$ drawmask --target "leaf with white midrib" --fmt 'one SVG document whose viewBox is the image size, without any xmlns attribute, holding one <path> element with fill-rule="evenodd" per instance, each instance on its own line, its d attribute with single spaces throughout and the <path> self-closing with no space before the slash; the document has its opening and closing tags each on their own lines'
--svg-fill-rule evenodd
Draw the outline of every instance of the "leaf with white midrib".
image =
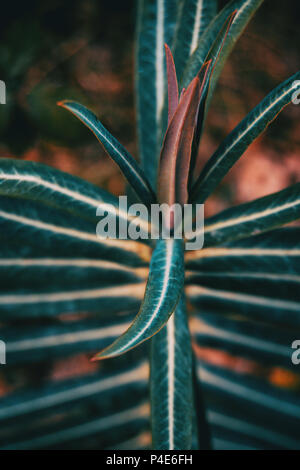
<svg viewBox="0 0 300 470">
<path fill-rule="evenodd" d="M 161 239 L 157 241 L 152 257 L 149 270 L 149 275 L 144 297 L 140 310 L 129 329 L 109 347 L 105 349 L 95 356 L 95 359 L 100 359 L 117 356 L 133 348 L 155 334 L 162 328 L 174 311 L 182 291 L 184 280 L 183 249 L 183 241 L 180 239 Z"/>
<path fill-rule="evenodd" d="M 187 322 L 187 315 L 185 305 L 185 299 L 182 297 L 174 313 L 165 326 L 151 341 L 151 360 L 150 375 L 151 397 L 151 420 L 153 448 L 157 450 L 164 449 L 170 450 L 179 449 L 191 449 L 192 443 L 192 417 L 193 413 L 192 370 L 192 355 L 190 337 Z"/>
<path fill-rule="evenodd" d="M 191 200 L 203 203 L 220 182 L 233 165 L 243 154 L 247 148 L 266 128 L 277 116 L 284 107 L 291 102 L 293 96 L 297 89 L 300 89 L 299 80 L 300 76 L 300 72 L 298 72 L 278 86 L 263 99 L 241 122 L 225 139 L 206 164 L 203 169 L 192 190 Z"/>
</svg>

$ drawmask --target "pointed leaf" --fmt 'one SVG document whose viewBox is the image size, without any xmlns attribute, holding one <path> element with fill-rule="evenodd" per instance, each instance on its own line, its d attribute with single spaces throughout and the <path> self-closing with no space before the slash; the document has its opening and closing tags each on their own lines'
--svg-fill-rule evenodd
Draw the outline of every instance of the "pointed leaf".
<svg viewBox="0 0 300 470">
<path fill-rule="evenodd" d="M 244 442 L 249 446 L 267 449 L 274 448 L 299 448 L 298 435 L 300 416 L 300 404 L 297 392 L 272 385 L 265 380 L 259 378 L 253 374 L 232 371 L 227 368 L 210 366 L 202 356 L 198 363 L 198 374 L 205 388 L 205 400 L 209 409 L 208 418 L 211 425 L 215 444 L 219 446 L 221 442 L 215 443 L 215 439 L 220 437 L 220 425 L 222 439 L 224 439 L 224 427 L 229 433 L 229 439 L 242 447 Z M 295 376 L 299 376 L 296 371 Z"/>
<path fill-rule="evenodd" d="M 183 0 L 180 9 L 176 32 L 174 48 L 174 58 L 179 79 L 181 80 L 184 69 L 189 58 L 197 48 L 198 42 L 206 28 L 217 12 L 217 0 Z"/>
<path fill-rule="evenodd" d="M 164 44 L 172 44 L 178 12 L 179 0 L 170 1 L 166 0 L 138 0 L 137 17 L 136 64 L 135 83 L 136 89 L 137 119 L 140 155 L 142 167 L 154 189 L 156 184 L 162 132 L 161 125 L 161 115 L 165 102 L 167 80 L 164 53 Z"/>
<path fill-rule="evenodd" d="M 213 63 L 211 59 L 209 61 L 205 62 L 198 73 L 198 77 L 201 85 L 200 92 L 200 96 L 197 114 L 195 131 L 192 146 L 191 162 L 190 164 L 188 180 L 188 188 L 190 192 L 194 178 L 194 170 L 197 165 L 199 150 L 200 141 L 204 124 L 205 111 L 211 76 Z"/>
<path fill-rule="evenodd" d="M 187 178 L 189 171 L 190 157 L 196 117 L 200 95 L 200 83 L 197 76 L 191 83 L 183 96 L 168 128 L 164 141 L 161 153 L 160 162 L 158 188 L 158 198 L 161 203 L 166 203 L 171 205 L 177 202 L 184 203 L 188 201 L 183 199 L 186 197 L 187 189 Z M 185 179 L 180 170 L 184 170 L 186 174 Z M 180 180 L 183 176 L 184 181 L 180 185 Z"/>
<path fill-rule="evenodd" d="M 251 319 L 292 327 L 300 324 L 299 265 L 300 254 L 299 245 L 299 228 L 279 230 L 233 242 L 221 248 L 217 247 L 203 249 L 197 254 L 187 253 L 187 267 L 195 272 L 197 267 L 197 273 L 191 274 L 190 281 L 194 284 L 187 287 L 188 298 L 197 308 L 213 310 L 219 312 L 239 314 Z M 216 260 L 218 268 L 216 271 Z"/>
<path fill-rule="evenodd" d="M 71 213 L 77 217 L 89 220 L 96 224 L 99 219 L 96 212 L 98 208 L 104 208 L 107 213 L 115 215 L 118 220 L 124 224 L 135 223 L 138 218 L 129 218 L 127 211 L 120 208 L 118 199 L 107 192 L 79 178 L 40 163 L 10 158 L 1 158 L 0 163 L 0 195 L 19 198 L 38 202 Z M 138 220 L 144 232 L 148 232 L 147 221 Z"/>
<path fill-rule="evenodd" d="M 103 317 L 97 320 L 89 318 L 83 321 L 70 321 L 55 323 L 45 323 L 41 326 L 22 326 L 22 329 L 18 329 L 12 326 L 6 327 L 0 329 L 0 336 L 6 345 L 6 361 L 11 365 L 16 364 L 19 366 L 23 364 L 52 360 L 56 358 L 65 358 L 73 354 L 93 352 L 100 348 L 107 346 L 127 329 L 132 319 L 132 315 L 118 315 L 108 318 Z"/>
<path fill-rule="evenodd" d="M 281 191 L 255 200 L 248 203 L 242 204 L 225 210 L 213 217 L 206 219 L 204 230 L 205 247 L 219 245 L 224 242 L 236 240 L 258 234 L 262 232 L 268 231 L 294 221 L 300 218 L 300 182 Z M 197 230 L 194 235 L 197 236 Z"/>
<path fill-rule="evenodd" d="M 277 116 L 284 107 L 291 102 L 293 95 L 297 89 L 300 89 L 299 80 L 300 76 L 300 72 L 298 72 L 277 87 L 259 104 L 247 115 L 244 119 L 226 138 L 206 164 L 201 173 L 193 188 L 191 198 L 200 203 L 204 202 L 211 193 L 234 164 L 242 155 L 247 148 L 265 129 Z"/>
<path fill-rule="evenodd" d="M 167 44 L 165 44 L 166 60 L 167 71 L 168 85 L 168 122 L 169 124 L 175 112 L 178 105 L 178 86 L 176 74 L 175 66 L 171 51 Z"/>
<path fill-rule="evenodd" d="M 230 53 L 233 47 L 255 12 L 264 0 L 233 0 L 228 3 L 225 6 L 208 26 L 201 37 L 196 50 L 195 50 L 187 64 L 181 85 L 185 87 L 196 74 L 199 69 L 207 59 L 207 57 L 219 33 L 227 18 L 236 10 L 238 10 L 231 27 L 222 51 L 221 56 L 217 63 L 214 74 L 213 82 L 211 88 L 214 89 L 215 84 Z"/>
<path fill-rule="evenodd" d="M 158 332 L 164 325 L 175 309 L 181 294 L 184 279 L 183 256 L 183 245 L 182 240 L 168 239 L 166 240 L 162 239 L 157 241 L 156 247 L 153 253 L 150 265 L 149 276 L 146 288 L 144 299 L 139 312 L 128 330 L 110 346 L 95 356 L 95 359 L 100 359 L 117 356 L 133 348 Z"/>
<path fill-rule="evenodd" d="M 182 297 L 175 312 L 164 327 L 151 341 L 151 365 L 150 370 L 151 414 L 153 448 L 157 450 L 164 449 L 170 450 L 179 449 L 191 449 L 192 443 L 193 392 L 192 385 L 192 355 L 190 337 L 187 322 L 187 316 L 184 297 Z"/>
<path fill-rule="evenodd" d="M 95 135 L 109 155 L 117 164 L 139 198 L 143 202 L 148 206 L 155 202 L 156 199 L 152 189 L 144 173 L 135 160 L 127 151 L 105 128 L 94 114 L 81 104 L 66 100 L 58 103 L 58 105 L 68 110 L 84 123 Z"/>
<path fill-rule="evenodd" d="M 295 370 L 295 366 L 291 360 L 291 345 L 294 340 L 294 329 L 280 328 L 276 325 L 260 323 L 242 319 L 237 316 L 227 316 L 210 313 L 198 312 L 197 318 L 193 319 L 191 327 L 196 339 L 198 345 L 202 347 L 209 347 L 221 351 L 226 351 L 239 357 L 257 361 L 264 366 L 281 366 L 287 369 Z"/>
</svg>

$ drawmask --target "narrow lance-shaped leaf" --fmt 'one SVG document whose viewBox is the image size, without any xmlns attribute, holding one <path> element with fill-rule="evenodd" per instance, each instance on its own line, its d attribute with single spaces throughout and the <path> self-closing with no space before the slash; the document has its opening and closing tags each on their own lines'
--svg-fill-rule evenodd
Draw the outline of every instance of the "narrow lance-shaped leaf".
<svg viewBox="0 0 300 470">
<path fill-rule="evenodd" d="M 197 317 L 193 318 L 191 328 L 198 344 L 201 347 L 209 347 L 228 352 L 237 356 L 247 358 L 258 361 L 262 364 L 267 365 L 276 366 L 280 365 L 291 370 L 295 369 L 294 365 L 291 360 L 291 345 L 294 340 L 294 329 L 280 328 L 276 325 L 260 323 L 242 319 L 237 316 L 227 316 L 204 311 L 196 313 Z"/>
<path fill-rule="evenodd" d="M 129 329 L 110 346 L 95 356 L 95 359 L 100 359 L 112 357 L 119 355 L 133 348 L 158 332 L 164 325 L 175 309 L 181 294 L 184 280 L 183 251 L 183 244 L 182 240 L 176 239 L 162 239 L 157 241 L 156 247 L 153 253 L 150 265 L 149 276 L 143 301 L 140 310 Z"/>
<path fill-rule="evenodd" d="M 194 170 L 197 165 L 198 156 L 199 152 L 199 146 L 204 123 L 206 104 L 212 70 L 212 59 L 204 63 L 199 72 L 198 75 L 201 85 L 200 93 L 200 97 L 197 114 L 196 121 L 194 136 L 192 146 L 191 158 L 190 163 L 188 179 L 188 187 L 189 192 L 194 178 Z"/>
<path fill-rule="evenodd" d="M 187 321 L 187 315 L 184 296 L 181 298 L 175 312 L 161 331 L 151 340 L 151 366 L 150 370 L 151 404 L 151 416 L 153 448 L 157 450 L 162 449 L 172 450 L 177 449 L 191 449 L 192 443 L 193 388 L 192 375 L 192 360 L 191 341 Z"/>
<path fill-rule="evenodd" d="M 163 109 L 166 92 L 167 79 L 164 55 L 164 43 L 172 45 L 172 41 L 178 13 L 179 0 L 138 0 L 137 23 L 135 78 L 137 113 L 137 121 L 141 164 L 155 190 L 161 142 L 162 131 L 160 127 L 161 123 L 161 114 Z"/>
<path fill-rule="evenodd" d="M 196 115 L 198 107 L 200 92 L 200 83 L 197 76 L 191 83 L 183 96 L 169 125 L 164 141 L 161 153 L 160 162 L 158 188 L 158 198 L 161 203 L 166 203 L 171 205 L 177 202 L 184 203 L 177 194 L 176 185 L 178 166 L 180 159 L 184 159 L 179 165 L 186 167 L 186 171 L 188 176 L 192 141 L 194 134 L 194 130 Z"/>
<path fill-rule="evenodd" d="M 201 85 L 201 94 L 197 116 L 197 121 L 195 133 L 193 141 L 193 145 L 189 175 L 189 191 L 190 191 L 195 178 L 194 171 L 198 166 L 199 152 L 199 147 L 207 109 L 207 100 L 210 88 L 211 78 L 222 50 L 234 18 L 236 15 L 236 11 L 234 11 L 225 22 L 207 55 L 206 61 L 202 66 L 198 74 Z"/>
<path fill-rule="evenodd" d="M 167 71 L 168 83 L 168 122 L 169 124 L 175 112 L 178 105 L 178 86 L 175 67 L 174 61 L 170 50 L 167 44 L 165 44 L 166 60 Z"/>
<path fill-rule="evenodd" d="M 256 106 L 226 138 L 209 160 L 204 167 L 200 175 L 193 188 L 191 197 L 193 201 L 203 203 L 238 159 L 239 159 L 247 148 L 264 130 L 277 116 L 280 111 L 288 104 L 290 103 L 295 92 L 300 89 L 299 80 L 300 76 L 300 72 L 297 73 L 275 88 L 261 103 Z"/>
<path fill-rule="evenodd" d="M 138 218 L 130 218 L 126 210 L 119 206 L 119 202 L 117 198 L 104 190 L 97 187 L 79 178 L 46 165 L 40 163 L 10 158 L 1 158 L 0 163 L 0 195 L 19 198 L 44 204 L 72 214 L 77 217 L 89 220 L 96 224 L 99 219 L 97 213 L 97 208 L 105 208 L 105 211 L 115 217 L 124 224 L 133 223 L 141 223 L 142 231 L 147 231 L 147 221 L 143 221 Z"/>
<path fill-rule="evenodd" d="M 58 103 L 58 105 L 68 110 L 84 123 L 94 134 L 107 152 L 120 168 L 129 183 L 142 202 L 149 206 L 156 201 L 155 195 L 143 171 L 132 156 L 127 151 L 107 130 L 93 113 L 81 104 L 66 100 Z"/>
<path fill-rule="evenodd" d="M 206 219 L 204 229 L 205 247 L 214 246 L 229 241 L 240 239 L 268 231 L 285 224 L 295 221 L 300 218 L 300 183 L 298 183 L 278 192 L 225 210 L 213 217 Z M 200 234 L 195 230 L 195 236 Z"/>
<path fill-rule="evenodd" d="M 21 331 L 14 327 L 5 327 L 0 329 L 0 335 L 6 346 L 6 357 L 9 364 L 19 364 L 39 362 L 56 358 L 65 358 L 73 354 L 92 352 L 96 351 L 100 347 L 106 347 L 127 329 L 133 316 L 128 314 L 126 315 L 116 315 L 96 320 L 92 318 L 83 321 L 63 322 L 56 323 L 48 322 L 44 322 L 42 326 L 23 326 Z"/>
<path fill-rule="evenodd" d="M 207 360 L 211 356 L 200 357 L 198 368 L 198 374 L 205 388 L 205 400 L 208 410 L 208 417 L 212 430 L 213 437 L 215 437 L 217 429 L 221 427 L 221 436 L 223 440 L 229 430 L 229 440 L 228 445 L 232 441 L 241 446 L 244 437 L 250 437 L 249 441 L 253 447 L 272 448 L 271 444 L 277 448 L 299 448 L 298 432 L 299 428 L 300 408 L 299 399 L 296 392 L 277 387 L 263 380 L 252 374 L 233 372 L 224 368 L 208 366 Z"/>
<path fill-rule="evenodd" d="M 183 0 L 181 4 L 178 19 L 174 47 L 174 58 L 179 79 L 181 80 L 184 69 L 189 58 L 197 48 L 199 40 L 206 28 L 217 12 L 217 0 Z"/>
<path fill-rule="evenodd" d="M 300 324 L 300 292 L 299 261 L 300 257 L 299 242 L 299 230 L 290 228 L 271 232 L 232 242 L 222 247 L 205 248 L 197 253 L 187 253 L 187 268 L 194 272 L 188 273 L 187 282 L 193 284 L 187 288 L 189 300 L 199 308 L 222 313 L 234 313 L 245 316 L 247 318 L 290 327 Z M 216 271 L 216 262 L 218 267 Z"/>
<path fill-rule="evenodd" d="M 222 51 L 222 54 L 216 66 L 213 80 L 212 89 L 214 89 L 215 83 L 224 65 L 227 58 L 236 42 L 253 15 L 264 0 L 232 0 L 226 5 L 208 26 L 200 39 L 196 50 L 195 50 L 187 64 L 186 68 L 183 75 L 183 79 L 181 85 L 185 87 L 195 75 L 207 58 L 209 52 L 217 38 L 218 34 L 227 18 L 236 10 L 237 11 Z"/>
</svg>

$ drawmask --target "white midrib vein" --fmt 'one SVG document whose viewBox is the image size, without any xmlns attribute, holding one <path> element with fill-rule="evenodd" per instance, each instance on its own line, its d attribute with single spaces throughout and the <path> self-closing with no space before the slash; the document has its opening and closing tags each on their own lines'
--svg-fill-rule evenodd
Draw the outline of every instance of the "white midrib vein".
<svg viewBox="0 0 300 470">
<path fill-rule="evenodd" d="M 161 283 L 162 287 L 160 294 L 159 300 L 151 315 L 149 319 L 144 326 L 138 333 L 139 334 L 132 336 L 134 337 L 115 353 L 116 356 L 125 349 L 127 350 L 132 344 L 137 342 L 143 335 L 156 317 L 160 309 L 165 298 L 166 293 L 169 285 L 170 273 L 172 265 L 172 256 L 174 243 L 174 239 L 167 239 L 166 242 L 166 266 L 165 266 L 163 278 Z"/>
<path fill-rule="evenodd" d="M 148 365 L 144 362 L 129 371 L 123 372 L 111 377 L 101 379 L 87 384 L 75 386 L 72 389 L 60 391 L 43 397 L 21 402 L 22 403 L 13 404 L 5 407 L 0 410 L 0 419 L 16 416 L 38 410 L 43 409 L 60 404 L 87 397 L 114 387 L 121 387 L 130 383 L 133 382 L 145 381 L 148 374 Z"/>
<path fill-rule="evenodd" d="M 285 346 L 262 339 L 254 337 L 249 336 L 243 333 L 229 331 L 225 329 L 218 328 L 210 325 L 198 319 L 193 319 L 192 326 L 193 334 L 207 335 L 213 338 L 218 338 L 224 341 L 228 341 L 245 346 L 282 355 L 286 357 L 290 355 L 290 350 L 289 346 Z"/>
<path fill-rule="evenodd" d="M 156 74 L 156 118 L 157 128 L 159 128 L 159 124 L 161 113 L 163 108 L 164 94 L 164 54 L 163 50 L 164 36 L 164 0 L 157 0 L 157 13 L 156 36 Z"/>
<path fill-rule="evenodd" d="M 148 272 L 147 268 L 135 268 L 123 265 L 115 262 L 84 258 L 74 258 L 70 259 L 56 258 L 2 258 L 0 261 L 0 267 L 10 267 L 14 266 L 23 267 L 55 267 L 53 268 L 62 267 L 90 268 L 92 269 L 109 270 L 126 272 L 140 277 L 145 278 Z"/>
<path fill-rule="evenodd" d="M 75 229 L 71 229 L 66 227 L 57 226 L 53 224 L 48 223 L 22 216 L 10 213 L 0 210 L 0 216 L 6 219 L 15 221 L 15 222 L 34 227 L 38 229 L 49 231 L 53 233 L 57 233 L 75 238 L 81 239 L 83 240 L 106 245 L 113 247 L 117 247 L 125 249 L 129 251 L 138 252 L 135 248 L 139 244 L 131 240 L 124 240 L 124 241 L 116 239 L 101 239 L 95 234 L 87 232 L 83 232 Z"/>
<path fill-rule="evenodd" d="M 248 222 L 254 220 L 271 216 L 272 215 L 289 209 L 294 207 L 300 204 L 300 198 L 293 201 L 276 207 L 259 212 L 254 213 L 249 215 L 243 216 L 225 221 L 205 226 L 205 232 L 208 233 L 212 231 L 225 228 L 230 226 Z"/>
<path fill-rule="evenodd" d="M 231 380 L 218 375 L 208 370 L 202 366 L 198 366 L 197 371 L 198 376 L 203 382 L 211 385 L 216 388 L 222 389 L 247 401 L 260 404 L 260 405 L 278 412 L 295 417 L 300 417 L 300 407 L 296 404 L 281 400 L 280 398 L 274 397 L 269 394 L 258 391 Z"/>
<path fill-rule="evenodd" d="M 193 30 L 192 38 L 190 48 L 190 53 L 189 51 L 190 57 L 196 49 L 197 48 L 199 33 L 201 25 L 202 14 L 203 6 L 203 0 L 198 0 L 196 10 L 194 25 Z"/>
<path fill-rule="evenodd" d="M 168 384 L 168 419 L 169 441 L 169 449 L 172 450 L 174 449 L 174 409 L 175 375 L 175 322 L 174 317 L 175 313 L 174 312 L 167 324 L 167 333 L 168 357 L 167 362 L 168 372 L 167 376 Z"/>
<path fill-rule="evenodd" d="M 300 249 L 283 249 L 253 248 L 206 248 L 199 251 L 196 256 L 192 253 L 187 253 L 186 259 L 191 261 L 195 260 L 199 260 L 203 258 L 209 258 L 235 256 L 273 256 L 284 257 L 288 256 L 295 257 L 300 257 Z"/>
<path fill-rule="evenodd" d="M 6 345 L 7 352 L 17 352 L 35 349 L 43 347 L 53 347 L 85 341 L 115 337 L 122 334 L 130 324 L 127 322 L 107 327 L 96 329 L 67 333 L 62 333 L 40 338 L 30 338 L 23 340 L 7 342 Z"/>
<path fill-rule="evenodd" d="M 134 284 L 129 284 L 112 287 L 94 289 L 62 291 L 53 293 L 29 294 L 18 294 L 0 295 L 0 305 L 20 304 L 41 303 L 60 302 L 89 299 L 97 299 L 109 297 L 113 297 L 115 299 L 123 295 L 125 297 L 133 297 L 141 300 L 144 292 L 144 283 L 138 283 Z"/>
<path fill-rule="evenodd" d="M 279 95 L 277 99 L 270 104 L 262 113 L 258 115 L 254 121 L 253 120 L 250 126 L 249 126 L 240 134 L 237 137 L 231 144 L 217 160 L 213 166 L 210 169 L 201 182 L 202 186 L 214 170 L 232 149 L 257 123 L 266 114 L 279 102 L 287 95 L 293 90 L 297 88 L 298 85 L 292 84 L 285 92 Z"/>
<path fill-rule="evenodd" d="M 32 183 L 50 189 L 56 193 L 60 193 L 81 202 L 96 208 L 100 206 L 108 212 L 110 213 L 117 214 L 119 217 L 136 225 L 140 225 L 143 230 L 148 231 L 149 229 L 147 222 L 139 218 L 135 220 L 137 218 L 130 218 L 127 213 L 123 211 L 119 208 L 114 206 L 110 203 L 106 203 L 100 199 L 98 200 L 88 196 L 86 196 L 77 192 L 42 179 L 39 177 L 31 175 L 13 174 L 9 174 L 1 172 L 0 175 L 0 184 L 4 180 L 10 181 L 25 182 Z"/>
<path fill-rule="evenodd" d="M 229 291 L 220 290 L 198 286 L 192 285 L 187 287 L 187 291 L 191 297 L 201 295 L 211 297 L 219 298 L 231 301 L 238 302 L 247 303 L 267 307 L 280 308 L 291 311 L 299 312 L 299 303 L 294 301 L 269 298 L 270 297 L 265 297 L 242 293 L 242 294 Z"/>
</svg>

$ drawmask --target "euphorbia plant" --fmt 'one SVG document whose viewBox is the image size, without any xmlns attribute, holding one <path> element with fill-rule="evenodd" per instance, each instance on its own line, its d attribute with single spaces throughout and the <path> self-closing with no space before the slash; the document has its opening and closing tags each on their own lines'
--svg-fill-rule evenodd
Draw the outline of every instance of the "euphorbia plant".
<svg viewBox="0 0 300 470">
<path fill-rule="evenodd" d="M 250 364 L 259 357 L 269 365 L 290 369 L 290 329 L 299 326 L 299 229 L 278 227 L 300 218 L 300 185 L 296 184 L 278 193 L 227 210 L 205 221 L 204 249 L 185 252 L 184 240 L 172 238 L 151 241 L 139 240 L 100 239 L 95 232 L 97 206 L 114 207 L 120 222 L 131 223 L 129 216 L 118 209 L 117 198 L 83 181 L 43 165 L 2 158 L 0 165 L 1 221 L 4 244 L 0 266 L 3 281 L 0 298 L 1 319 L 8 324 L 1 335 L 8 343 L 8 360 L 23 361 L 44 360 L 51 350 L 54 356 L 99 349 L 94 359 L 106 359 L 97 375 L 23 395 L 18 392 L 3 400 L 0 408 L 0 417 L 8 434 L 1 441 L 5 447 L 26 448 L 71 446 L 97 435 L 103 447 L 118 447 L 148 446 L 149 409 L 147 403 L 147 358 L 150 362 L 151 431 L 154 449 L 176 449 L 238 447 L 297 447 L 295 437 L 300 414 L 299 399 L 254 377 L 237 376 L 223 367 L 213 367 L 202 353 L 200 364 L 193 354 L 189 327 L 196 340 L 195 351 L 205 346 L 247 358 Z M 262 0 L 232 0 L 216 15 L 217 2 L 213 0 L 144 1 L 139 3 L 137 50 L 137 110 L 141 166 L 103 126 L 92 112 L 78 103 L 67 101 L 58 103 L 73 113 L 89 127 L 118 165 L 140 201 L 148 207 L 155 203 L 202 204 L 250 144 L 291 100 L 299 87 L 299 72 L 274 89 L 223 141 L 199 174 L 197 161 L 205 119 L 218 76 L 233 45 Z M 66 322 L 60 317 L 51 325 L 50 318 L 66 312 L 99 312 L 99 319 L 83 316 L 78 321 Z M 29 430 L 26 439 L 20 434 L 19 420 L 38 414 L 46 417 Z M 64 412 L 65 404 L 80 403 L 79 415 Z M 171 209 L 166 220 L 170 228 L 174 228 L 174 217 Z M 49 410 L 62 418 L 49 421 Z M 194 307 L 188 319 L 187 303 Z M 18 326 L 17 319 L 25 321 L 25 327 Z M 138 314 L 131 315 L 140 303 Z"/>
</svg>

